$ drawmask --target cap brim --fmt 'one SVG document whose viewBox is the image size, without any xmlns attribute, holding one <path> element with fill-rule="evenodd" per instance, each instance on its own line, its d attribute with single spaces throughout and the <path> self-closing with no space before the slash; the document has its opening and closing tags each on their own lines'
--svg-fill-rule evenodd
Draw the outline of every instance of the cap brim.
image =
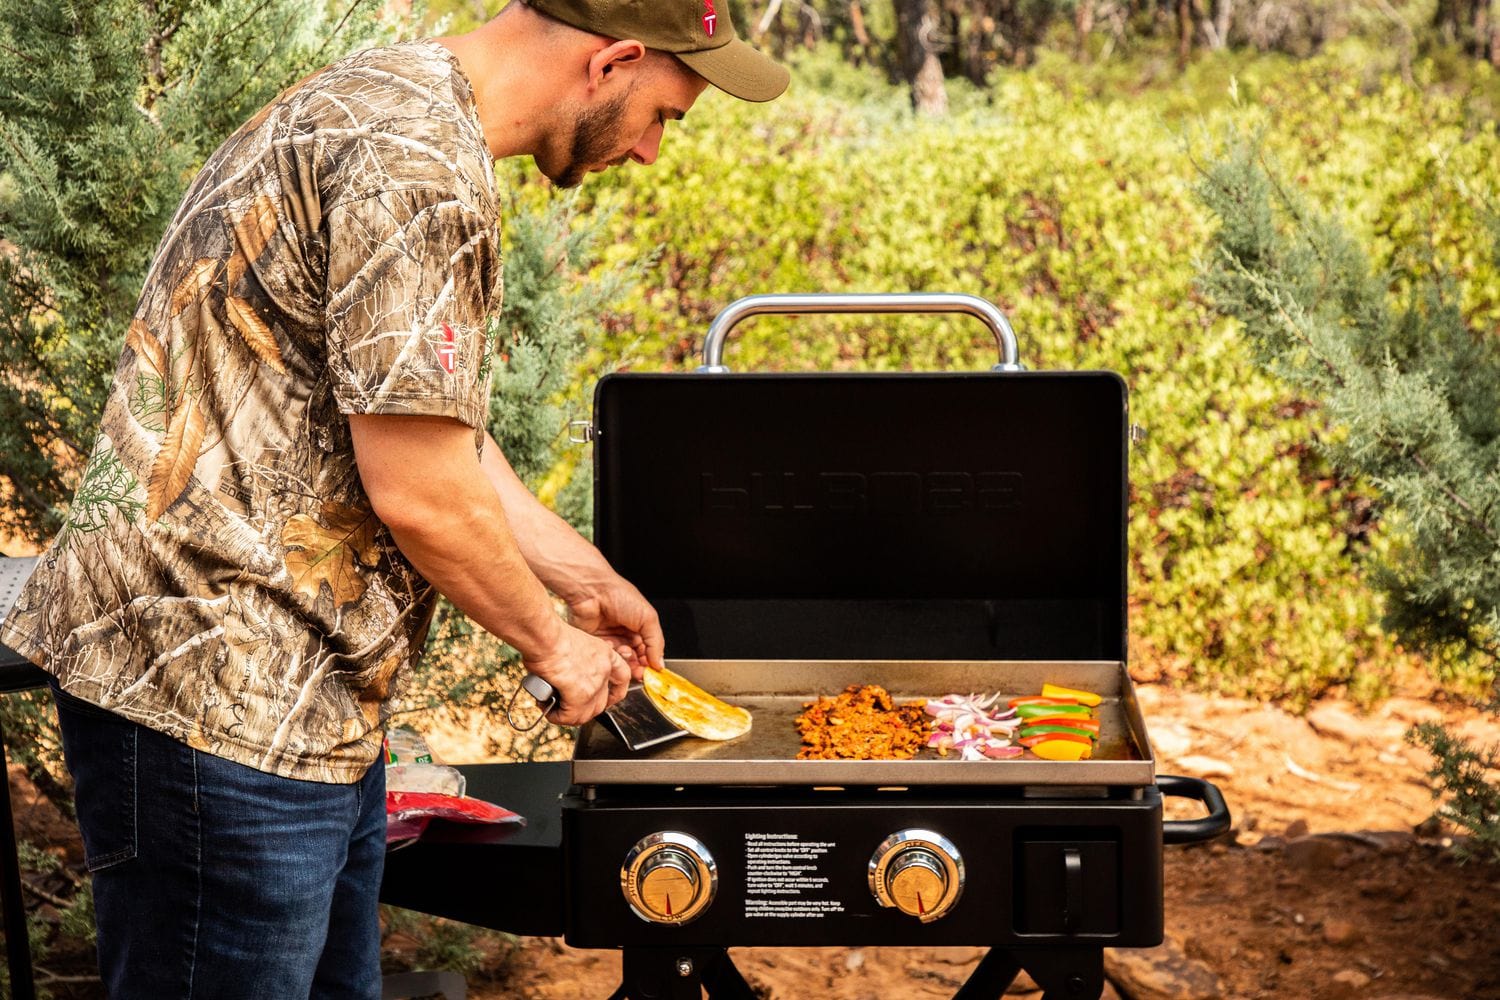
<svg viewBox="0 0 1500 1000">
<path fill-rule="evenodd" d="M 713 49 L 677 54 L 678 58 L 714 86 L 735 97 L 749 102 L 766 102 L 779 97 L 787 88 L 790 77 L 789 71 L 768 58 L 741 39 L 735 38 L 728 43 Z"/>
</svg>

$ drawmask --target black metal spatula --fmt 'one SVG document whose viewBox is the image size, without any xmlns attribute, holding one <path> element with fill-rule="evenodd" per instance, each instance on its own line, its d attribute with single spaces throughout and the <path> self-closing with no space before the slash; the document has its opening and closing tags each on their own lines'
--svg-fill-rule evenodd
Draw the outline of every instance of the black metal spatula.
<svg viewBox="0 0 1500 1000">
<path fill-rule="evenodd" d="M 602 719 L 630 750 L 637 751 L 688 735 L 687 731 L 680 728 L 665 717 L 652 702 L 640 683 L 632 683 L 622 700 L 604 711 Z M 527 673 L 520 686 L 534 699 L 544 715 L 558 704 L 557 692 L 550 683 L 535 674 Z"/>
</svg>

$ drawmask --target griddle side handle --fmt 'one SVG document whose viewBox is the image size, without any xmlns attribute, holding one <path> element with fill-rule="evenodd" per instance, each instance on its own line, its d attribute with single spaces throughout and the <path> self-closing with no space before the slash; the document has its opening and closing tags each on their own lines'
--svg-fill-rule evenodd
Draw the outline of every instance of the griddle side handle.
<svg viewBox="0 0 1500 1000">
<path fill-rule="evenodd" d="M 976 317 L 988 327 L 996 339 L 1000 362 L 991 369 L 995 371 L 1021 371 L 1017 337 L 1008 319 L 1001 310 L 988 300 L 972 295 L 956 293 L 807 293 L 803 294 L 769 294 L 749 296 L 734 301 L 716 316 L 705 336 L 699 373 L 720 374 L 730 371 L 723 363 L 723 350 L 730 332 L 743 320 L 759 315 L 852 314 L 928 314 L 961 313 Z"/>
<path fill-rule="evenodd" d="M 1203 843 L 1214 839 L 1230 831 L 1231 815 L 1225 799 L 1219 789 L 1209 781 L 1185 776 L 1157 775 L 1156 786 L 1163 795 L 1194 799 L 1203 803 L 1209 811 L 1209 815 L 1200 819 L 1164 821 L 1162 825 L 1163 843 L 1169 845 Z"/>
</svg>

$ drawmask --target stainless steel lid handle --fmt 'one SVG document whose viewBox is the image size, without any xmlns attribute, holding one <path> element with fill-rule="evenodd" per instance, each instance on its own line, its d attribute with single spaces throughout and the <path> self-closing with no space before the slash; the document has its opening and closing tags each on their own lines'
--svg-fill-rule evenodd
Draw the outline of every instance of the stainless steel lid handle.
<svg viewBox="0 0 1500 1000">
<path fill-rule="evenodd" d="M 769 294 L 744 297 L 730 304 L 714 318 L 704 340 L 700 373 L 725 373 L 730 370 L 722 362 L 723 349 L 730 332 L 743 320 L 760 315 L 850 314 L 924 314 L 963 313 L 981 319 L 995 336 L 1000 359 L 993 371 L 1024 371 L 1019 359 L 1017 336 L 1007 318 L 993 303 L 973 295 L 954 293 L 810 293 L 806 294 Z"/>
</svg>

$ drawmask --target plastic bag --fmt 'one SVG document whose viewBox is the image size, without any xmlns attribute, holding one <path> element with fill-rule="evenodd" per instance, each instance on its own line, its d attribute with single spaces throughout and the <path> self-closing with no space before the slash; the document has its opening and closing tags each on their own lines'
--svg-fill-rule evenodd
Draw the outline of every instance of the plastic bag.
<svg viewBox="0 0 1500 1000">
<path fill-rule="evenodd" d="M 495 826 L 524 824 L 524 817 L 493 804 L 464 796 L 466 781 L 461 772 L 440 762 L 420 735 L 408 729 L 400 728 L 388 731 L 385 740 L 387 849 L 405 845 L 419 838 L 434 819 L 465 824 Z"/>
<path fill-rule="evenodd" d="M 464 795 L 466 788 L 465 777 L 457 769 L 441 764 L 422 737 L 409 729 L 399 728 L 388 731 L 385 741 L 386 781 L 387 791 L 430 792 L 458 796 Z"/>
<path fill-rule="evenodd" d="M 387 847 L 401 846 L 419 838 L 434 819 L 468 824 L 511 825 L 524 825 L 525 821 L 520 815 L 487 802 L 467 797 L 425 792 L 387 791 Z"/>
</svg>

